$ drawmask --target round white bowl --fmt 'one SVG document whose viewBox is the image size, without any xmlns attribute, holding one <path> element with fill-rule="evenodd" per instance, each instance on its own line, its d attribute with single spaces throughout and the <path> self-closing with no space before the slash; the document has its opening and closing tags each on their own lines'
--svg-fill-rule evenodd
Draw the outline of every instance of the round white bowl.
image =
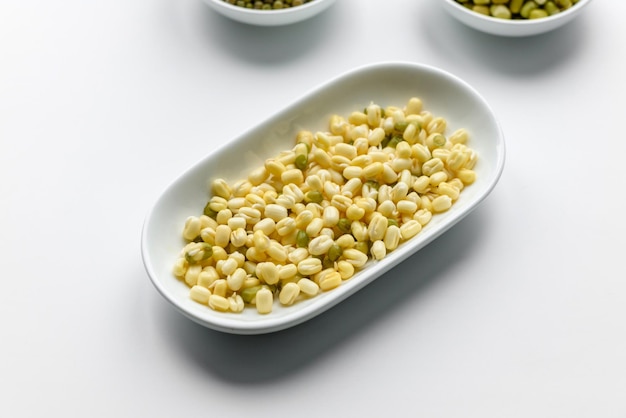
<svg viewBox="0 0 626 418">
<path fill-rule="evenodd" d="M 211 329 L 237 334 L 258 334 L 272 332 L 293 326 L 312 318 L 344 300 L 422 248 L 462 219 L 479 205 L 494 188 L 503 170 L 505 150 L 503 133 L 491 108 L 475 89 L 457 77 L 440 69 L 413 63 L 391 62 L 364 66 L 338 76 L 310 91 L 260 124 L 229 140 L 183 173 L 166 188 L 147 215 L 143 229 L 141 242 L 144 265 L 152 282 L 161 295 L 183 314 L 192 320 Z M 444 214 L 435 216 L 418 235 L 401 245 L 382 260 L 369 262 L 367 266 L 337 288 L 287 307 L 275 301 L 272 313 L 267 315 L 258 314 L 256 309 L 247 308 L 241 313 L 220 313 L 191 300 L 188 286 L 172 274 L 172 268 L 185 243 L 181 235 L 182 226 L 189 215 L 201 213 L 206 203 L 211 179 L 218 177 L 231 181 L 242 178 L 252 169 L 261 166 L 267 158 L 277 155 L 280 151 L 292 148 L 297 132 L 304 128 L 314 131 L 325 129 L 332 114 L 347 115 L 355 109 L 361 109 L 373 101 L 384 104 L 403 104 L 412 96 L 420 97 L 424 103 L 424 108 L 446 119 L 450 133 L 463 126 L 471 134 L 468 144 L 478 155 L 476 182 L 463 190 L 457 202 Z"/>
<path fill-rule="evenodd" d="M 222 0 L 202 0 L 217 12 L 227 17 L 240 22 L 253 25 L 264 26 L 278 26 L 296 23 L 310 18 L 324 11 L 333 4 L 336 0 L 314 0 L 308 3 L 298 6 L 285 9 L 273 10 L 264 10 L 250 9 L 232 5 Z"/>
<path fill-rule="evenodd" d="M 564 25 L 572 20 L 580 14 L 592 0 L 581 0 L 574 6 L 562 12 L 545 18 L 529 20 L 514 20 L 500 19 L 488 16 L 469 10 L 454 0 L 441 0 L 444 9 L 455 18 L 470 27 L 483 32 L 495 35 L 513 37 L 520 37 L 536 35 L 548 32 Z"/>
</svg>

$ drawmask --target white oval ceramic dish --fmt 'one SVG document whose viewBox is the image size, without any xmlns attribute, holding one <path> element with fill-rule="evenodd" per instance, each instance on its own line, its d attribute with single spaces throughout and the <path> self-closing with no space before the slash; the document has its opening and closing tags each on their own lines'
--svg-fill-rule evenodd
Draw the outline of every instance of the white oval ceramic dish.
<svg viewBox="0 0 626 418">
<path fill-rule="evenodd" d="M 324 11 L 333 4 L 336 0 L 314 0 L 308 3 L 298 6 L 285 9 L 271 10 L 264 10 L 250 9 L 232 5 L 222 0 L 202 0 L 208 5 L 217 12 L 231 19 L 248 24 L 262 26 L 278 26 L 296 23 L 310 18 Z"/>
<path fill-rule="evenodd" d="M 470 10 L 464 7 L 454 0 L 439 0 L 445 10 L 456 19 L 470 27 L 483 32 L 495 35 L 511 37 L 522 37 L 542 34 L 551 31 L 560 27 L 571 21 L 581 13 L 592 0 L 581 0 L 574 6 L 566 10 L 555 15 L 544 18 L 528 20 L 514 20 L 500 19 L 484 15 Z"/>
<path fill-rule="evenodd" d="M 458 78 L 440 69 L 411 63 L 380 63 L 359 68 L 339 76 L 309 92 L 261 124 L 243 133 L 197 163 L 167 187 L 148 214 L 142 232 L 142 257 L 149 277 L 162 296 L 187 317 L 211 329 L 238 334 L 259 334 L 281 330 L 303 322 L 325 311 L 354 293 L 432 241 L 466 216 L 491 192 L 499 179 L 504 166 L 505 148 L 503 134 L 491 108 L 476 90 Z M 360 272 L 335 289 L 288 307 L 281 306 L 276 301 L 272 314 L 260 315 L 252 308 L 238 314 L 217 312 L 190 300 L 188 287 L 172 275 L 172 267 L 184 244 L 181 234 L 185 219 L 191 215 L 201 215 L 208 198 L 209 182 L 218 176 L 230 181 L 245 178 L 251 169 L 261 166 L 266 159 L 294 146 L 296 133 L 302 129 L 326 131 L 331 114 L 347 115 L 356 109 L 362 109 L 373 101 L 381 105 L 404 105 L 412 95 L 421 98 L 425 109 L 447 120 L 449 132 L 464 127 L 471 133 L 468 145 L 478 153 L 479 159 L 476 167 L 477 179 L 475 183 L 463 190 L 459 199 L 447 213 L 434 216 L 432 220 L 416 237 L 399 247 L 380 262 L 371 262 Z"/>
</svg>

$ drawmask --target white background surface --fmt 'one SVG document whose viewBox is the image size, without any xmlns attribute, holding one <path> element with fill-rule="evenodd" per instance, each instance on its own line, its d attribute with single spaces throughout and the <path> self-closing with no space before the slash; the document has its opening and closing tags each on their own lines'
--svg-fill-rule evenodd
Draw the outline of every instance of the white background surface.
<svg viewBox="0 0 626 418">
<path fill-rule="evenodd" d="M 486 417 L 626 417 L 626 229 L 624 103 L 626 92 L 626 1 L 594 0 L 583 16 L 555 32 L 528 39 L 496 38 L 459 25 L 439 8 L 436 0 L 372 2 L 341 0 L 323 14 L 297 26 L 264 28 L 241 25 L 216 14 L 199 0 L 68 1 L 63 2 L 0 0 L 0 323 L 0 417 L 274 416 L 279 417 L 359 416 Z M 228 335 L 204 329 L 175 312 L 151 285 L 141 263 L 139 240 L 144 215 L 169 182 L 215 147 L 249 128 L 324 81 L 359 65 L 390 60 L 414 61 L 446 69 L 473 85 L 490 103 L 500 118 L 507 142 L 507 162 L 499 185 L 476 211 L 435 242 L 339 306 L 305 324 L 277 334 L 249 337 Z"/>
</svg>

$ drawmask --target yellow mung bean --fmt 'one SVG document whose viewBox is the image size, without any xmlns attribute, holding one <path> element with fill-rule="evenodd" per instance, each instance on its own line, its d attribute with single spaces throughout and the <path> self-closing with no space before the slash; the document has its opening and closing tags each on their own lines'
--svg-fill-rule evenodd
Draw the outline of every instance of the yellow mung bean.
<svg viewBox="0 0 626 418">
<path fill-rule="evenodd" d="M 319 288 L 318 284 L 311 280 L 307 278 L 301 278 L 297 283 L 298 287 L 299 287 L 301 292 L 309 296 L 314 296 L 319 292 Z"/>
<path fill-rule="evenodd" d="M 255 299 L 256 299 L 256 306 L 258 313 L 263 314 L 268 314 L 272 312 L 273 304 L 273 293 L 268 289 L 263 287 L 257 291 Z"/>
<path fill-rule="evenodd" d="M 200 233 L 202 224 L 201 223 L 200 218 L 193 216 L 189 216 L 186 221 L 183 232 L 183 236 L 186 240 L 191 241 L 195 239 Z"/>
<path fill-rule="evenodd" d="M 200 216 L 190 216 L 185 220 L 182 235 L 187 242 L 173 266 L 173 275 L 190 286 L 190 299 L 221 312 L 240 312 L 253 304 L 261 315 L 271 313 L 275 301 L 284 306 L 290 306 L 324 291 L 330 291 L 352 277 L 369 263 L 382 260 L 405 242 L 418 234 L 435 213 L 445 212 L 457 201 L 464 188 L 475 182 L 477 154 L 467 146 L 470 133 L 461 127 L 448 136 L 448 120 L 424 109 L 421 99 L 413 97 L 403 106 L 380 106 L 373 102 L 345 117 L 333 114 L 328 125 L 329 131 L 299 131 L 294 147 L 267 159 L 243 179 L 230 183 L 220 178 L 212 180 L 209 189 L 212 195 Z M 483 0 L 482 7 L 505 4 L 507 0 Z"/>
<path fill-rule="evenodd" d="M 209 289 L 205 287 L 197 285 L 193 285 L 190 290 L 190 295 L 191 299 L 199 303 L 204 304 L 208 304 L 209 299 L 211 295 L 211 293 Z"/>
<path fill-rule="evenodd" d="M 280 291 L 279 296 L 279 300 L 281 304 L 286 305 L 291 305 L 295 302 L 301 291 L 297 283 L 289 282 L 284 285 Z"/>
<path fill-rule="evenodd" d="M 328 291 L 333 289 L 339 286 L 342 282 L 342 278 L 339 272 L 333 271 L 319 280 L 319 288 L 323 291 Z"/>
<path fill-rule="evenodd" d="M 209 296 L 208 303 L 209 307 L 217 311 L 222 311 L 224 312 L 229 310 L 230 306 L 230 304 L 228 300 L 223 296 L 215 294 L 213 294 Z"/>
</svg>

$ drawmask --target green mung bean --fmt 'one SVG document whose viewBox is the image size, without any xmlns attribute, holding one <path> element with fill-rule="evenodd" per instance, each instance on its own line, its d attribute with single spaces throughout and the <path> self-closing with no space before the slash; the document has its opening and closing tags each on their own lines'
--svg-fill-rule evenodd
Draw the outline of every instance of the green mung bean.
<svg viewBox="0 0 626 418">
<path fill-rule="evenodd" d="M 300 229 L 297 233 L 296 242 L 297 246 L 301 248 L 306 248 L 310 242 L 310 238 L 306 232 Z"/>
<path fill-rule="evenodd" d="M 455 0 L 460 4 L 474 12 L 500 19 L 514 20 L 538 19 L 551 16 L 574 6 L 580 0 Z"/>
<path fill-rule="evenodd" d="M 275 10 L 289 8 L 304 5 L 302 4 L 308 3 L 315 0 L 267 0 L 263 1 L 257 0 L 256 1 L 250 0 L 224 0 L 224 2 L 238 7 L 254 9 L 259 10 Z"/>
</svg>

